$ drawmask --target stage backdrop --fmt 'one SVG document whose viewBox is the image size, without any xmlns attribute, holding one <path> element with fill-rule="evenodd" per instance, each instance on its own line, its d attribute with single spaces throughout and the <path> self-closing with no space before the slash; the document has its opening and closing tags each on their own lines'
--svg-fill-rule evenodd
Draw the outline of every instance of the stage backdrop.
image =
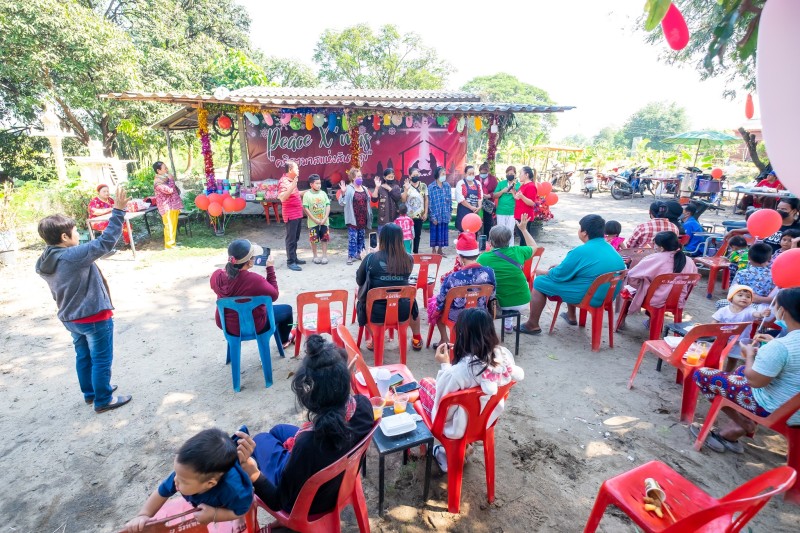
<svg viewBox="0 0 800 533">
<path fill-rule="evenodd" d="M 448 133 L 447 128 L 438 126 L 434 117 L 416 117 L 411 127 L 406 127 L 405 122 L 400 126 L 382 126 L 377 132 L 373 129 L 371 117 L 367 117 L 360 126 L 361 170 L 366 179 L 381 174 L 387 168 L 393 168 L 397 177 L 407 176 L 411 168 L 419 168 L 424 182 L 429 183 L 433 180 L 433 173 L 438 166 L 444 166 L 447 170 L 449 181 L 461 176 L 466 162 L 467 137 L 466 127 L 462 133 Z M 285 162 L 292 159 L 299 163 L 301 174 L 301 188 L 308 188 L 303 179 L 311 174 L 317 174 L 335 184 L 345 176 L 351 166 L 350 134 L 338 127 L 331 133 L 326 126 L 295 130 L 288 125 L 276 125 L 272 127 L 255 126 L 245 119 L 247 126 L 247 139 L 251 181 L 278 179 L 285 171 Z"/>
</svg>

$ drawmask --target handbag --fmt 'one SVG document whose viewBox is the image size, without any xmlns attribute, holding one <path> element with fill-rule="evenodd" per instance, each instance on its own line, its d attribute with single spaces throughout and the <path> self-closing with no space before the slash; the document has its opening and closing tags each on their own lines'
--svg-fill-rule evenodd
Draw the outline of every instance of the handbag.
<svg viewBox="0 0 800 533">
<path fill-rule="evenodd" d="M 520 263 L 509 257 L 498 250 L 494 249 L 496 250 L 492 250 L 492 253 L 496 256 L 508 262 L 516 267 L 520 269 L 523 269 L 523 265 Z"/>
<path fill-rule="evenodd" d="M 482 205 L 483 210 L 487 213 L 492 214 L 495 212 L 496 206 L 493 200 L 487 198 L 483 198 Z"/>
</svg>

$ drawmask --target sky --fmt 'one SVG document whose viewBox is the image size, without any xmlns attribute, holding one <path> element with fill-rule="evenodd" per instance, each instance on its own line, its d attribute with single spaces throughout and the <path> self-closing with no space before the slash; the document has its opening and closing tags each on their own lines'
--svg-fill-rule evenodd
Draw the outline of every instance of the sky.
<svg viewBox="0 0 800 533">
<path fill-rule="evenodd" d="M 289 12 L 290 5 L 260 0 L 236 0 L 247 8 L 252 18 L 251 37 L 253 44 L 267 54 L 298 59 L 313 68 L 313 49 L 325 29 L 340 29 L 365 22 L 375 29 L 386 23 L 396 24 L 402 33 L 416 32 L 426 46 L 433 47 L 454 69 L 447 81 L 446 88 L 455 90 L 474 77 L 506 71 L 524 82 L 546 90 L 557 105 L 572 105 L 578 108 L 558 115 L 558 125 L 550 136 L 554 141 L 576 133 L 590 137 L 606 126 L 621 126 L 630 115 L 651 101 L 674 101 L 687 110 L 691 128 L 736 129 L 744 122 L 744 92 L 740 90 L 737 100 L 725 100 L 722 95 L 725 86 L 722 80 L 700 81 L 700 75 L 693 65 L 671 66 L 659 60 L 659 54 L 668 48 L 665 41 L 653 46 L 644 41 L 644 29 L 635 21 L 643 12 L 645 0 L 496 0 L 482 2 L 471 0 L 405 0 L 401 2 L 312 1 L 298 2 L 298 9 Z"/>
</svg>

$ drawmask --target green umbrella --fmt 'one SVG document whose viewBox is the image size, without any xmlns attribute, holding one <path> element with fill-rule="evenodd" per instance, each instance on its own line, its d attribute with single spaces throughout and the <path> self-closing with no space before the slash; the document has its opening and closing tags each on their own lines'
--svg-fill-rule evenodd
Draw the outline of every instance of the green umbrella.
<svg viewBox="0 0 800 533">
<path fill-rule="evenodd" d="M 697 149 L 693 164 L 696 168 L 696 161 L 701 147 L 708 147 L 716 145 L 735 144 L 742 142 L 742 139 L 720 132 L 709 130 L 702 130 L 698 131 L 691 131 L 685 132 L 669 137 L 662 139 L 660 142 L 668 144 L 697 145 Z"/>
</svg>

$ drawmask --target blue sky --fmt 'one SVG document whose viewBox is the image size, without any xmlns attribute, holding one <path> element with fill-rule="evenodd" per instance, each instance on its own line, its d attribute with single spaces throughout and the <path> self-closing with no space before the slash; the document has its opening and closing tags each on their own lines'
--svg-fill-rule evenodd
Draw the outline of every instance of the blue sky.
<svg viewBox="0 0 800 533">
<path fill-rule="evenodd" d="M 252 43 L 268 54 L 296 58 L 313 67 L 312 54 L 319 35 L 327 28 L 340 29 L 363 21 L 375 28 L 387 23 L 396 24 L 402 32 L 414 31 L 456 69 L 448 79 L 447 88 L 457 88 L 475 76 L 506 72 L 549 92 L 552 99 L 562 105 L 574 105 L 579 108 L 561 115 L 553 139 L 577 133 L 592 136 L 605 126 L 622 125 L 628 116 L 650 101 L 671 100 L 686 108 L 693 128 L 737 128 L 744 120 L 744 93 L 740 91 L 738 101 L 723 100 L 724 83 L 720 80 L 700 81 L 698 72 L 690 66 L 674 67 L 658 61 L 659 54 L 667 45 L 654 46 L 645 43 L 643 30 L 635 22 L 643 10 L 644 0 L 533 0 L 524 5 L 520 0 L 462 1 L 406 0 L 402 2 L 311 1 L 279 4 L 260 0 L 237 0 L 249 10 L 253 21 L 251 33 Z"/>
</svg>

